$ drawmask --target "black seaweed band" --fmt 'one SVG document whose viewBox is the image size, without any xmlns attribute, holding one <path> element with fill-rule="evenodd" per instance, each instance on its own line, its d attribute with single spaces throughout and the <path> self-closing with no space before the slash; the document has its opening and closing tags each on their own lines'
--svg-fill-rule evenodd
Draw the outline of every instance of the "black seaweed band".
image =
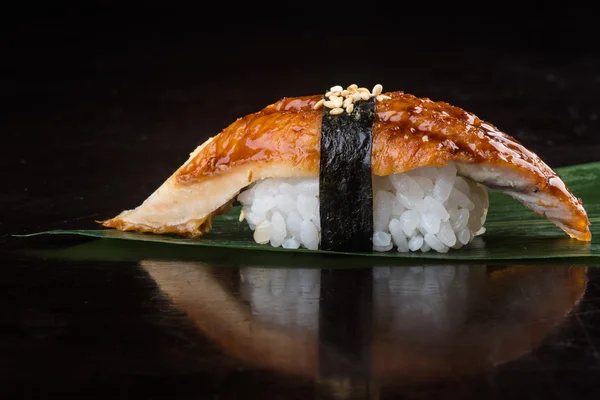
<svg viewBox="0 0 600 400">
<path fill-rule="evenodd" d="M 321 249 L 326 250 L 356 252 L 372 251 L 373 219 L 373 203 L 371 161 L 372 135 L 375 107 L 375 98 L 365 101 L 359 101 L 354 104 L 354 111 L 350 114 L 329 115 L 330 109 L 323 107 L 323 115 L 320 140 L 320 163 L 319 186 L 321 233 Z"/>
</svg>

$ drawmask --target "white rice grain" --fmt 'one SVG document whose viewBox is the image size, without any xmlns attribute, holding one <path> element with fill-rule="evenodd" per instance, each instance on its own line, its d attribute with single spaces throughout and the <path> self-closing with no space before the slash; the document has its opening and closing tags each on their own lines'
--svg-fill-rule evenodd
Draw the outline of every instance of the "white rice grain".
<svg viewBox="0 0 600 400">
<path fill-rule="evenodd" d="M 283 217 L 280 212 L 275 212 L 272 217 L 271 222 L 271 231 L 270 242 L 273 247 L 279 247 L 285 239 L 287 235 L 286 223 Z"/>
<path fill-rule="evenodd" d="M 318 245 L 320 241 L 320 233 L 317 229 L 315 225 L 309 220 L 302 220 L 300 238 L 302 243 L 307 249 L 316 250 L 318 249 Z"/>
<path fill-rule="evenodd" d="M 265 244 L 269 242 L 271 235 L 271 222 L 267 220 L 263 220 L 257 225 L 253 236 L 255 241 L 260 244 Z"/>
<path fill-rule="evenodd" d="M 399 252 L 418 251 L 425 252 L 429 251 L 444 252 L 467 245 L 477 236 L 485 232 L 484 225 L 489 204 L 486 188 L 456 174 L 456 167 L 451 163 L 441 168 L 423 167 L 403 173 L 383 177 L 373 176 L 373 220 L 374 224 L 373 249 L 377 251 L 390 251 L 395 247 Z M 315 250 L 319 248 L 321 230 L 319 210 L 319 178 L 277 178 L 256 182 L 238 196 L 238 200 L 243 206 L 247 223 L 254 232 L 254 239 L 258 243 L 291 249 L 302 247 Z"/>
</svg>

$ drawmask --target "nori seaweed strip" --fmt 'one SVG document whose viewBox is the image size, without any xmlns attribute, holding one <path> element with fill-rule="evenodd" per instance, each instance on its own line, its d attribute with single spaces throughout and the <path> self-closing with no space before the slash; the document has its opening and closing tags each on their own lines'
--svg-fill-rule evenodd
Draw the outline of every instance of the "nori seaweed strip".
<svg viewBox="0 0 600 400">
<path fill-rule="evenodd" d="M 375 99 L 356 102 L 354 110 L 351 114 L 330 115 L 330 110 L 324 106 L 320 140 L 320 164 L 319 185 L 321 235 L 320 248 L 324 250 L 356 252 L 372 251 L 373 219 L 373 203 L 371 161 L 372 135 L 375 106 Z"/>
</svg>

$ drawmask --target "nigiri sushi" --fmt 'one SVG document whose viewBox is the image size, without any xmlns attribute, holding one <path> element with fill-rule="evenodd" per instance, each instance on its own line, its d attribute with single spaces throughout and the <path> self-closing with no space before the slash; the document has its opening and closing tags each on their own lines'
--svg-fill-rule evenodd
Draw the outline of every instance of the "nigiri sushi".
<svg viewBox="0 0 600 400">
<path fill-rule="evenodd" d="M 239 221 L 246 220 L 257 243 L 279 247 L 355 251 L 370 249 L 381 251 L 430 251 L 445 252 L 465 246 L 483 232 L 489 203 L 486 186 L 507 193 L 536 213 L 547 218 L 571 237 L 583 241 L 591 241 L 588 217 L 580 199 L 575 197 L 556 173 L 534 153 L 493 125 L 458 107 L 398 91 L 384 93 L 380 84 L 370 90 L 353 85 L 346 87 L 334 86 L 323 95 L 283 98 L 259 111 L 238 119 L 217 135 L 208 139 L 191 153 L 187 161 L 138 207 L 101 222 L 106 227 L 120 230 L 182 235 L 197 238 L 210 229 L 214 216 L 229 211 L 236 199 L 243 205 Z"/>
</svg>

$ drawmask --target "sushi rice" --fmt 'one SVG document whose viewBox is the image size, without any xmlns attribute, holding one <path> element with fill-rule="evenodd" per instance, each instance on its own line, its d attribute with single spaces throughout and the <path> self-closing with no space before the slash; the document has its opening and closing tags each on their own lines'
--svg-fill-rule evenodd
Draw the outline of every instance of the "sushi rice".
<svg viewBox="0 0 600 400">
<path fill-rule="evenodd" d="M 373 214 L 374 222 L 373 249 L 377 251 L 389 251 L 395 248 L 399 252 L 420 251 L 435 251 L 445 254 L 450 248 L 457 249 L 469 243 L 477 236 L 485 232 L 484 224 L 489 204 L 486 187 L 457 175 L 455 164 L 449 163 L 443 167 L 422 167 L 406 172 L 383 177 L 373 176 Z M 254 239 L 257 243 L 292 249 L 302 247 L 314 250 L 319 249 L 320 235 L 319 198 L 319 178 L 274 178 L 255 182 L 237 197 L 243 208 L 242 215 L 254 233 Z"/>
</svg>

